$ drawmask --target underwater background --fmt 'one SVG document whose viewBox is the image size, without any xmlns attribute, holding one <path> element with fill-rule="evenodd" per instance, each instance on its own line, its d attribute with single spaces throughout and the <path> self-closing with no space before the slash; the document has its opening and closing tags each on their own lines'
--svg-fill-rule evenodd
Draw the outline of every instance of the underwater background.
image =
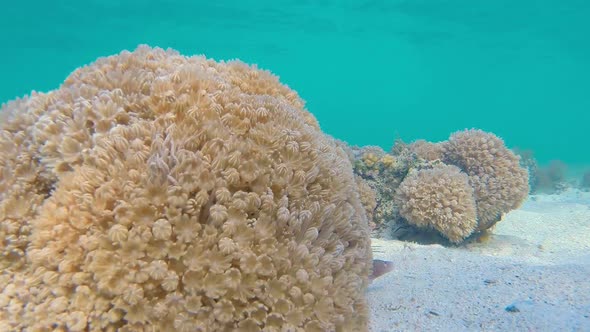
<svg viewBox="0 0 590 332">
<path fill-rule="evenodd" d="M 317 117 L 324 131 L 353 145 L 378 145 L 389 151 L 395 139 L 441 141 L 454 131 L 473 127 L 492 132 L 503 138 L 509 146 L 533 151 L 536 159 L 543 164 L 557 158 L 574 168 L 590 165 L 590 45 L 587 38 L 590 33 L 590 2 L 581 0 L 473 1 L 424 0 L 288 1 L 197 1 L 143 0 L 23 1 L 4 3 L 0 12 L 0 103 L 36 91 L 54 90 L 76 68 L 94 61 L 97 57 L 115 54 L 124 49 L 132 50 L 142 43 L 165 48 L 171 47 L 186 55 L 203 54 L 216 60 L 239 59 L 271 71 L 306 100 L 308 109 Z"/>
</svg>

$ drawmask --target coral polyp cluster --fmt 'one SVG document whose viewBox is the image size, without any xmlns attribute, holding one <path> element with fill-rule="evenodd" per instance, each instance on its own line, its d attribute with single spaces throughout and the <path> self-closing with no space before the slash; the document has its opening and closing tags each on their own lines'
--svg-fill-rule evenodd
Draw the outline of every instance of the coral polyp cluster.
<svg viewBox="0 0 590 332">
<path fill-rule="evenodd" d="M 514 152 L 508 149 L 500 138 L 493 134 L 478 130 L 466 130 L 452 134 L 448 141 L 442 143 L 444 147 L 444 162 L 458 167 L 467 174 L 471 185 L 474 189 L 474 193 L 477 204 L 478 230 L 488 229 L 501 219 L 504 214 L 519 207 L 529 194 L 529 178 L 527 170 L 520 165 L 519 158 Z"/>
<path fill-rule="evenodd" d="M 275 76 L 240 62 L 217 62 L 201 57 L 185 57 L 175 52 L 141 46 L 137 50 L 102 59 L 71 74 L 59 89 L 46 94 L 36 93 L 3 106 L 1 113 L 0 156 L 0 223 L 1 257 L 0 330 L 139 331 L 281 331 L 366 330 L 368 318 L 364 294 L 371 266 L 371 250 L 367 220 L 348 158 L 333 140 L 324 135 L 295 92 L 280 84 Z"/>
<path fill-rule="evenodd" d="M 440 143 L 419 142 L 410 144 L 407 148 L 425 162 L 403 180 L 396 194 L 400 214 L 409 224 L 422 228 L 435 230 L 454 243 L 460 243 L 471 235 L 488 229 L 502 219 L 503 215 L 519 207 L 529 194 L 528 171 L 520 166 L 519 159 L 496 135 L 479 130 L 464 130 L 452 134 L 448 140 Z"/>
<path fill-rule="evenodd" d="M 452 242 L 460 242 L 473 233 L 477 225 L 476 212 L 476 203 L 473 188 L 470 186 L 468 176 L 455 166 L 440 164 L 428 169 L 412 172 L 406 177 L 397 190 L 396 200 L 399 208 L 400 215 L 418 228 L 433 229 L 442 234 Z"/>
<path fill-rule="evenodd" d="M 507 148 L 502 140 L 494 134 L 474 129 L 453 133 L 447 141 L 436 143 L 420 140 L 407 144 L 398 140 L 389 154 L 378 147 L 344 147 L 353 163 L 358 180 L 362 201 L 368 212 L 374 236 L 419 239 L 422 231 L 429 233 L 433 231 L 452 243 L 458 244 L 475 234 L 490 229 L 508 212 L 519 207 L 526 198 L 529 192 L 528 171 L 520 165 L 520 159 L 514 152 Z"/>
</svg>

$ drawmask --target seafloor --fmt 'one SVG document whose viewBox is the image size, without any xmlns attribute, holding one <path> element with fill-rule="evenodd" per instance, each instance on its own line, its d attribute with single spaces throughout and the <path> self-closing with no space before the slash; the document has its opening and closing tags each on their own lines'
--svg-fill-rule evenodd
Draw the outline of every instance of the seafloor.
<svg viewBox="0 0 590 332">
<path fill-rule="evenodd" d="M 498 224 L 490 237 L 483 242 L 475 242 L 459 248 L 449 248 L 438 245 L 424 245 L 393 240 L 373 240 L 375 258 L 391 260 L 396 266 L 392 272 L 375 280 L 367 291 L 372 313 L 371 329 L 375 332 L 396 331 L 590 331 L 590 229 L 590 193 L 572 189 L 558 195 L 532 195 L 520 209 L 511 212 Z"/>
</svg>

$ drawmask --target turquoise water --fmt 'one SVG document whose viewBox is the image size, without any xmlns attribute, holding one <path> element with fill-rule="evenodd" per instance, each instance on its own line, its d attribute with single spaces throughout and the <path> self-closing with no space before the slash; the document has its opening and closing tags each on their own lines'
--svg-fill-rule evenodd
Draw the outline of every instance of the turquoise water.
<svg viewBox="0 0 590 332">
<path fill-rule="evenodd" d="M 422 138 L 435 141 L 446 139 L 451 132 L 472 126 L 490 131 L 504 138 L 509 146 L 533 150 L 539 162 L 560 159 L 571 165 L 590 164 L 590 53 L 589 32 L 590 2 L 578 0 L 501 0 L 487 1 L 457 0 L 257 1 L 140 1 L 87 0 L 83 1 L 13 1 L 0 10 L 0 74 L 0 101 L 4 102 L 34 90 L 44 91 L 56 88 L 72 70 L 99 57 L 134 48 L 141 43 L 174 48 L 185 54 L 204 54 L 217 60 L 238 58 L 272 71 L 302 96 L 327 133 L 357 145 L 379 145 L 388 150 L 396 137 L 407 141 Z"/>
</svg>

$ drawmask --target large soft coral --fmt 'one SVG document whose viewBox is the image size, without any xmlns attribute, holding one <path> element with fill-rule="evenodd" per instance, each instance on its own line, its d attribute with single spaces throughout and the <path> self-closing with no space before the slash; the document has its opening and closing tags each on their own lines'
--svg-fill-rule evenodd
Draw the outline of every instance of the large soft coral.
<svg viewBox="0 0 590 332">
<path fill-rule="evenodd" d="M 0 283 L 4 285 L 0 298 L 0 330 L 84 330 L 271 331 L 367 330 L 367 311 L 364 293 L 372 264 L 368 224 L 346 154 L 324 135 L 295 92 L 278 82 L 277 77 L 237 61 L 222 64 L 202 57 L 185 57 L 173 52 L 141 46 L 137 50 L 102 59 L 73 73 L 57 91 L 35 95 L 3 106 L 0 141 L 0 231 L 2 246 Z"/>
</svg>

